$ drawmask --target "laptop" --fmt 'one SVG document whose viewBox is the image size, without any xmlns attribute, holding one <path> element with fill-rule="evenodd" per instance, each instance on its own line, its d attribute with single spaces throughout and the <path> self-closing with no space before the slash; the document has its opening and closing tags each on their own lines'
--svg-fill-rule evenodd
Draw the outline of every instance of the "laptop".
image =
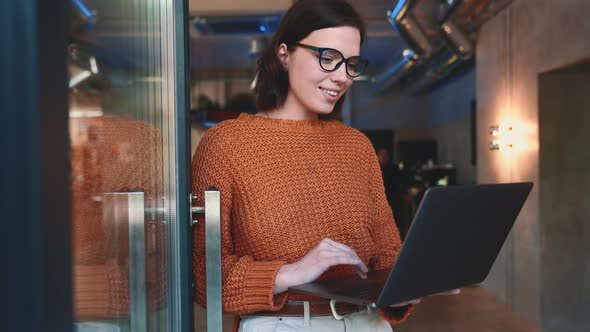
<svg viewBox="0 0 590 332">
<path fill-rule="evenodd" d="M 291 291 L 354 304 L 376 307 L 383 307 L 470 285 L 481 283 L 487 276 L 515 221 L 532 187 L 532 182 L 520 183 L 492 184 L 440 187 L 432 187 L 427 190 L 419 206 L 394 267 L 390 270 L 369 272 L 366 279 L 355 276 L 327 279 L 290 287 Z"/>
</svg>

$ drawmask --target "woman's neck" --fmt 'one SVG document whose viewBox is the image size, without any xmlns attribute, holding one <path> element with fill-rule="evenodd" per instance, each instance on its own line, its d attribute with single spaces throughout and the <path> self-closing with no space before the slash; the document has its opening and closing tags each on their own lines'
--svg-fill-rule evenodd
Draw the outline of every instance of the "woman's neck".
<svg viewBox="0 0 590 332">
<path fill-rule="evenodd" d="M 270 118 L 292 120 L 318 120 L 319 118 L 317 113 L 308 110 L 299 103 L 298 103 L 288 96 L 283 105 L 277 108 L 270 110 L 265 111 L 263 114 Z"/>
</svg>

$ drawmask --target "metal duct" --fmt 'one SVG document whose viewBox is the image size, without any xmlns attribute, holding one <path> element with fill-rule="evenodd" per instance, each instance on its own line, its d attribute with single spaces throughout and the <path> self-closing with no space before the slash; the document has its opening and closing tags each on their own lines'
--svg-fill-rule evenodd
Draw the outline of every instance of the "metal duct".
<svg viewBox="0 0 590 332">
<path fill-rule="evenodd" d="M 431 44 L 414 17 L 411 15 L 410 10 L 415 4 L 416 0 L 399 0 L 394 9 L 387 12 L 388 20 L 392 26 L 398 33 L 411 47 L 414 52 L 419 53 L 422 58 L 428 58 L 432 53 L 433 48 Z"/>
<path fill-rule="evenodd" d="M 421 91 L 431 86 L 438 81 L 446 77 L 456 68 L 465 61 L 473 56 L 473 46 L 469 40 L 457 26 L 449 20 L 453 17 L 447 15 L 447 21 L 442 24 L 441 31 L 445 39 L 445 45 L 442 50 L 437 56 L 437 59 L 432 61 L 429 68 L 412 87 L 412 91 Z M 454 3 L 461 5 L 463 1 L 457 1 Z M 456 12 L 456 7 L 453 11 Z"/>
<path fill-rule="evenodd" d="M 470 58 L 473 54 L 473 46 L 469 40 L 459 28 L 452 22 L 448 22 L 443 24 L 441 28 L 446 40 L 448 45 L 456 54 L 460 55 L 462 59 L 466 59 Z"/>
<path fill-rule="evenodd" d="M 439 23 L 440 26 L 450 21 L 451 18 L 456 14 L 463 4 L 464 0 L 449 0 L 445 2 L 446 9 L 444 12 L 444 14 L 440 20 Z"/>
<path fill-rule="evenodd" d="M 432 60 L 431 64 L 425 72 L 421 74 L 419 79 L 413 83 L 410 90 L 413 92 L 418 92 L 430 87 L 434 83 L 445 77 L 453 71 L 463 60 L 456 54 L 446 49 L 437 54 Z"/>
<path fill-rule="evenodd" d="M 470 41 L 457 26 L 450 21 L 463 5 L 463 0 L 446 0 L 441 8 L 443 14 L 439 22 L 441 33 L 444 38 L 444 45 L 436 51 L 412 15 L 411 10 L 416 2 L 411 0 L 399 0 L 393 11 L 388 12 L 388 18 L 392 26 L 409 45 L 410 49 L 404 51 L 403 58 L 380 74 L 375 77 L 374 81 L 378 86 L 378 91 L 384 91 L 412 73 L 421 65 L 428 64 L 428 66 L 420 76 L 419 80 L 413 85 L 412 90 L 418 90 L 426 88 L 435 82 L 450 74 L 455 68 L 473 55 L 473 47 Z"/>
<path fill-rule="evenodd" d="M 391 66 L 383 72 L 375 77 L 373 81 L 376 82 L 379 91 L 383 91 L 392 86 L 398 82 L 412 71 L 420 61 L 421 58 L 428 57 L 432 54 L 432 46 L 414 18 L 409 13 L 415 2 L 414 0 L 399 0 L 395 8 L 387 13 L 388 19 L 392 26 L 407 43 L 410 47 L 402 52 L 402 59 Z"/>
<path fill-rule="evenodd" d="M 376 83 L 379 92 L 381 92 L 387 88 L 391 86 L 400 80 L 417 64 L 418 60 L 418 56 L 414 51 L 410 49 L 405 49 L 402 54 L 402 59 L 394 65 L 374 78 L 374 82 Z"/>
<path fill-rule="evenodd" d="M 400 33 L 404 38 L 405 41 L 410 45 L 413 50 L 417 51 L 422 59 L 427 59 L 431 56 L 433 52 L 433 48 L 431 44 L 416 20 L 412 15 L 408 14 L 407 16 L 402 19 L 398 22 L 391 23 L 398 27 Z"/>
</svg>

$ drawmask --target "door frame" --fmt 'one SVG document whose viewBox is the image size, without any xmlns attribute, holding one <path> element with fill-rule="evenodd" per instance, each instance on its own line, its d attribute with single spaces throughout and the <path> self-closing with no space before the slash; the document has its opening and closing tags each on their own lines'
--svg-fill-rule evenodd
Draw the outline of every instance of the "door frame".
<svg viewBox="0 0 590 332">
<path fill-rule="evenodd" d="M 71 261 L 70 171 L 68 119 L 67 47 L 69 28 L 69 1 L 28 0 L 4 0 L 0 4 L 0 44 L 4 50 L 0 54 L 0 107 L 2 119 L 0 123 L 0 147 L 5 157 L 0 174 L 1 191 L 2 231 L 0 235 L 2 261 L 5 268 L 2 285 L 2 300 L 3 306 L 0 331 L 66 331 L 72 329 L 72 298 L 63 294 L 72 294 Z"/>
<path fill-rule="evenodd" d="M 67 331 L 73 329 L 72 296 L 63 296 L 72 293 L 70 154 L 67 55 L 70 27 L 70 1 L 24 0 L 6 0 L 0 2 L 0 43 L 3 47 L 0 57 L 0 115 L 0 148 L 7 158 L 3 162 L 0 174 L 0 207 L 3 229 L 0 235 L 2 262 L 10 272 L 2 274 L 2 303 L 0 331 Z M 173 162 L 177 187 L 175 205 L 179 226 L 174 229 L 177 244 L 175 248 L 178 270 L 169 272 L 177 301 L 170 304 L 174 307 L 173 330 L 187 332 L 193 330 L 193 312 L 191 264 L 192 233 L 190 223 L 191 218 L 189 198 L 190 186 L 189 166 L 190 162 L 189 110 L 190 100 L 188 8 L 188 0 L 177 0 L 173 2 L 175 15 L 176 61 L 175 136 L 176 153 Z"/>
<path fill-rule="evenodd" d="M 176 315 L 173 320 L 175 324 L 179 324 L 178 328 L 174 327 L 173 331 L 192 332 L 194 323 L 193 298 L 194 288 L 192 274 L 192 220 L 190 192 L 190 158 L 191 154 L 190 145 L 190 118 L 189 114 L 190 108 L 190 53 L 188 0 L 175 0 L 174 5 L 176 38 L 175 42 L 176 48 L 175 56 L 176 65 L 175 70 L 177 79 L 175 97 L 175 139 L 176 151 L 174 164 L 176 168 L 176 198 L 175 206 L 179 223 L 182 227 L 176 227 L 174 236 L 177 240 L 177 271 L 171 271 L 173 279 L 172 287 L 177 293 L 177 301 L 173 310 Z"/>
</svg>

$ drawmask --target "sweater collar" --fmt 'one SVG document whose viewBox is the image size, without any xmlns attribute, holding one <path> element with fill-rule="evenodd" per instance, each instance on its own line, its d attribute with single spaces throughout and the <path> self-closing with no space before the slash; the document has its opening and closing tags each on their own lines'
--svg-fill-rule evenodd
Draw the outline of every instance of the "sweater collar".
<svg viewBox="0 0 590 332">
<path fill-rule="evenodd" d="M 342 125 L 340 121 L 336 119 L 320 120 L 297 120 L 281 119 L 269 118 L 247 113 L 241 113 L 238 118 L 240 121 L 245 121 L 263 126 L 273 127 L 279 129 L 296 129 L 300 130 L 327 129 L 340 127 Z"/>
</svg>

